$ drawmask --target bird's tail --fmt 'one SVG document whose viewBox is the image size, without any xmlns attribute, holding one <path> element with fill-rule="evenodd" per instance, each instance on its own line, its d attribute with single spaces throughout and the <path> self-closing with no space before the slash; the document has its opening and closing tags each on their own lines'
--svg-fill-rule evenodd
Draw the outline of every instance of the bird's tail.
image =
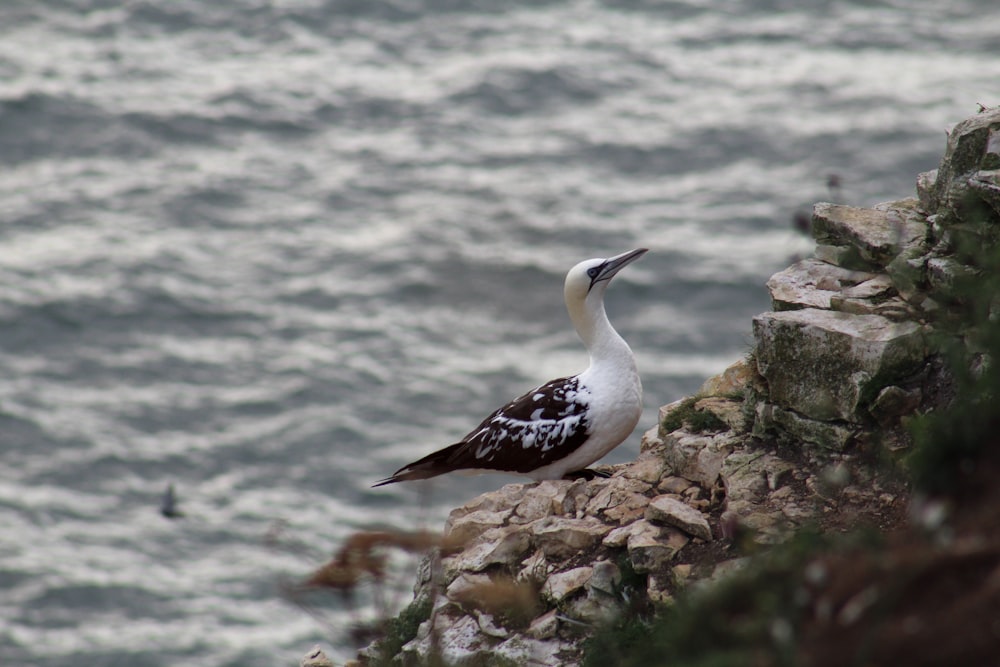
<svg viewBox="0 0 1000 667">
<path fill-rule="evenodd" d="M 449 465 L 458 450 L 467 443 L 460 442 L 434 452 L 397 470 L 393 475 L 374 484 L 372 488 L 378 487 L 398 482 L 428 479 L 451 471 L 453 467 Z"/>
</svg>

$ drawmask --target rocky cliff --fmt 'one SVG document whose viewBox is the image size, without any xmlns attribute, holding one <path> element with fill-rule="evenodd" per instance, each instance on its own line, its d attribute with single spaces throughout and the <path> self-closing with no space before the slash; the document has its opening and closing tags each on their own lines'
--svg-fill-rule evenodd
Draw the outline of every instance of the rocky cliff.
<svg viewBox="0 0 1000 667">
<path fill-rule="evenodd" d="M 748 551 L 782 540 L 806 523 L 833 531 L 864 522 L 887 529 L 906 522 L 908 486 L 896 469 L 868 465 L 873 459 L 889 459 L 911 446 L 906 420 L 948 399 L 949 381 L 938 355 L 942 326 L 963 296 L 958 288 L 977 271 L 966 263 L 967 250 L 983 245 L 1000 223 L 1000 108 L 979 113 L 953 128 L 939 169 L 918 176 L 916 196 L 864 209 L 821 202 L 814 207 L 812 229 L 817 245 L 813 257 L 799 261 L 767 281 L 774 309 L 753 319 L 753 350 L 723 373 L 706 381 L 698 395 L 662 407 L 659 422 L 645 434 L 637 461 L 603 468 L 609 478 L 507 485 L 452 511 L 446 526 L 446 542 L 457 547 L 431 555 L 421 566 L 412 609 L 424 608 L 428 616 L 395 656 L 386 656 L 377 643 L 361 653 L 362 662 L 420 664 L 439 653 L 446 664 L 575 664 L 580 658 L 580 637 L 625 609 L 665 603 L 686 586 L 703 585 L 741 566 Z"/>
</svg>

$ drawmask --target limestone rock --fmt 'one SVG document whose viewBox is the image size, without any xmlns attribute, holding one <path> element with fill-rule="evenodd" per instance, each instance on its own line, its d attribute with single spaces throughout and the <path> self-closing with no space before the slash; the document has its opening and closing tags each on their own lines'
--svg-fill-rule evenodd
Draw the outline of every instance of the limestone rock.
<svg viewBox="0 0 1000 667">
<path fill-rule="evenodd" d="M 558 603 L 583 588 L 590 579 L 594 571 L 592 566 L 584 566 L 550 575 L 543 586 L 542 595 L 553 602 Z"/>
<path fill-rule="evenodd" d="M 449 600 L 462 604 L 473 602 L 476 600 L 478 592 L 491 584 L 491 580 L 489 576 L 485 574 L 462 572 L 448 585 L 445 594 Z"/>
<path fill-rule="evenodd" d="M 460 664 L 477 660 L 484 660 L 493 649 L 496 640 L 482 633 L 477 619 L 471 616 L 463 615 L 453 621 L 439 623 L 440 635 L 437 644 L 443 660 L 446 664 Z M 420 632 L 416 638 L 402 647 L 403 664 L 423 664 L 430 654 L 432 643 L 429 631 L 422 636 Z"/>
<path fill-rule="evenodd" d="M 894 207 L 881 210 L 874 208 L 859 208 L 837 204 L 821 203 L 815 205 L 813 215 L 813 233 L 819 243 L 855 247 L 863 259 L 872 266 L 883 267 L 899 254 L 903 248 L 923 243 L 927 234 L 927 225 L 916 216 L 908 214 L 916 207 L 916 200 L 895 203 Z"/>
<path fill-rule="evenodd" d="M 644 482 L 649 485 L 657 484 L 665 472 L 667 466 L 666 462 L 661 455 L 651 452 L 645 452 L 640 454 L 636 460 L 623 468 L 620 474 L 626 477 Z"/>
<path fill-rule="evenodd" d="M 884 425 L 890 424 L 903 416 L 914 412 L 921 402 L 921 393 L 919 389 L 905 390 L 897 386 L 888 386 L 883 389 L 873 402 L 871 410 L 873 416 Z"/>
<path fill-rule="evenodd" d="M 505 485 L 498 490 L 482 494 L 465 505 L 452 511 L 449 516 L 449 520 L 451 521 L 476 511 L 495 512 L 509 510 L 516 505 L 523 496 L 526 484 L 514 483 Z"/>
<path fill-rule="evenodd" d="M 647 520 L 676 527 L 693 536 L 706 541 L 711 541 L 712 537 L 711 529 L 706 519 L 702 513 L 686 504 L 667 495 L 655 497 L 650 501 L 645 516 Z"/>
<path fill-rule="evenodd" d="M 501 639 L 506 638 L 510 636 L 510 632 L 501 626 L 497 624 L 494 618 L 491 614 L 486 613 L 476 610 L 474 614 L 480 630 L 485 636 Z"/>
<path fill-rule="evenodd" d="M 968 184 L 971 190 L 975 192 L 978 196 L 992 208 L 994 215 L 1000 215 L 1000 169 L 994 169 L 988 170 L 982 170 L 969 177 Z"/>
<path fill-rule="evenodd" d="M 818 244 L 814 251 L 814 257 L 818 260 L 840 267 L 847 269 L 869 270 L 871 268 L 870 263 L 863 259 L 857 249 L 852 246 L 822 244 Z"/>
<path fill-rule="evenodd" d="M 673 597 L 669 591 L 670 587 L 673 582 L 673 573 L 666 575 L 654 574 L 650 574 L 647 579 L 647 595 L 652 603 L 662 604 L 669 602 Z"/>
<path fill-rule="evenodd" d="M 565 558 L 580 551 L 591 548 L 600 542 L 602 538 L 610 532 L 611 528 L 601 521 L 593 517 L 575 518 L 550 516 L 535 522 L 532 526 L 538 548 L 542 550 L 548 558 Z"/>
<path fill-rule="evenodd" d="M 925 359 L 925 346 L 921 326 L 911 322 L 895 323 L 878 315 L 856 315 L 813 309 L 765 313 L 754 318 L 753 323 L 759 372 L 767 379 L 771 401 L 813 419 L 859 421 L 858 409 L 884 386 L 917 370 Z"/>
<path fill-rule="evenodd" d="M 698 400 L 694 406 L 696 410 L 710 413 L 726 424 L 729 429 L 738 433 L 745 432 L 745 418 L 743 412 L 744 401 L 718 397 L 709 397 Z"/>
<path fill-rule="evenodd" d="M 662 448 L 663 442 L 661 434 L 661 429 L 662 419 L 661 422 L 647 430 L 643 435 L 640 442 L 640 454 L 645 454 L 651 452 L 655 452 Z"/>
<path fill-rule="evenodd" d="M 572 482 L 564 480 L 544 480 L 534 487 L 526 490 L 521 500 L 517 505 L 514 512 L 521 522 L 531 522 L 553 514 L 563 514 L 565 509 L 565 499 Z"/>
<path fill-rule="evenodd" d="M 559 641 L 547 641 L 519 636 L 514 636 L 494 648 L 493 655 L 506 660 L 507 664 L 530 665 L 553 665 L 564 664 L 559 657 L 560 653 L 568 650 L 572 646 Z M 485 660 L 478 664 L 491 664 Z M 445 664 L 459 664 L 449 662 Z"/>
<path fill-rule="evenodd" d="M 641 480 L 624 477 L 612 477 L 607 485 L 595 494 L 584 510 L 585 516 L 593 516 L 602 515 L 609 519 L 618 522 L 637 515 L 637 510 L 643 510 L 648 502 L 647 497 L 643 494 L 651 488 L 650 484 Z"/>
<path fill-rule="evenodd" d="M 476 510 L 466 514 L 453 517 L 450 516 L 446 523 L 445 534 L 448 543 L 459 546 L 468 544 L 490 529 L 503 526 L 506 520 L 511 514 L 510 508 L 499 511 Z"/>
<path fill-rule="evenodd" d="M 536 618 L 531 622 L 526 632 L 529 637 L 536 639 L 549 639 L 555 636 L 559 626 L 558 613 L 558 609 L 552 609 Z"/>
<path fill-rule="evenodd" d="M 778 432 L 782 439 L 812 444 L 822 449 L 833 451 L 842 451 L 856 438 L 859 428 L 845 422 L 815 420 L 803 416 L 794 411 L 760 401 L 756 407 L 753 434 L 760 437 L 769 432 Z"/>
<path fill-rule="evenodd" d="M 540 584 L 544 582 L 552 568 L 547 561 L 543 552 L 540 549 L 522 562 L 521 567 L 515 579 L 520 582 L 536 582 Z"/>
<path fill-rule="evenodd" d="M 990 170 L 1000 168 L 1000 158 L 996 157 L 1000 151 L 997 147 L 1000 142 L 1000 108 L 995 107 L 973 116 L 956 125 L 949 134 L 945 154 L 942 158 L 930 203 L 932 212 L 942 214 L 945 218 L 942 222 L 947 225 L 964 218 L 963 201 L 967 192 L 967 178 L 979 170 Z"/>
<path fill-rule="evenodd" d="M 816 308 L 829 309 L 831 298 L 843 290 L 874 279 L 876 275 L 869 272 L 850 270 L 815 259 L 810 258 L 802 260 L 775 274 L 767 282 L 767 287 L 770 293 L 774 310 L 778 311 L 805 308 Z"/>
<path fill-rule="evenodd" d="M 923 210 L 931 212 L 935 211 L 937 207 L 935 200 L 935 191 L 938 174 L 938 169 L 920 173 L 917 178 L 916 188 L 920 205 Z"/>
<path fill-rule="evenodd" d="M 605 559 L 594 564 L 592 575 L 585 585 L 590 596 L 602 594 L 612 596 L 617 596 L 616 592 L 621 580 L 621 572 L 618 566 L 612 562 Z"/>
<path fill-rule="evenodd" d="M 708 435 L 691 434 L 682 430 L 670 434 L 664 441 L 664 456 L 673 474 L 690 480 L 710 489 L 717 479 L 724 459 L 732 450 L 737 438 L 730 432 Z"/>
<path fill-rule="evenodd" d="M 668 476 L 663 479 L 657 487 L 658 492 L 669 493 L 679 495 L 692 486 L 692 482 L 684 478 L 675 476 Z"/>
<path fill-rule="evenodd" d="M 927 260 L 927 273 L 928 281 L 937 294 L 946 299 L 952 299 L 961 300 L 962 285 L 967 285 L 975 275 L 975 269 L 969 267 L 950 257 L 935 257 Z"/>
<path fill-rule="evenodd" d="M 492 528 L 482 534 L 476 543 L 455 555 L 442 560 L 446 578 L 453 578 L 461 572 L 479 572 L 494 564 L 512 566 L 522 560 L 531 547 L 531 534 L 521 526 L 509 526 L 500 528 Z"/>
<path fill-rule="evenodd" d="M 720 374 L 707 379 L 702 385 L 698 393 L 699 396 L 710 397 L 714 396 L 729 397 L 742 394 L 756 371 L 744 358 L 734 363 L 728 367 Z"/>
<path fill-rule="evenodd" d="M 660 570 L 666 566 L 685 545 L 689 542 L 689 538 L 682 531 L 669 527 L 659 527 L 645 519 L 631 523 L 626 542 L 629 558 L 635 571 L 641 573 Z"/>
<path fill-rule="evenodd" d="M 334 667 L 334 663 L 326 655 L 319 645 L 315 645 L 303 658 L 300 663 L 300 667 Z"/>
</svg>

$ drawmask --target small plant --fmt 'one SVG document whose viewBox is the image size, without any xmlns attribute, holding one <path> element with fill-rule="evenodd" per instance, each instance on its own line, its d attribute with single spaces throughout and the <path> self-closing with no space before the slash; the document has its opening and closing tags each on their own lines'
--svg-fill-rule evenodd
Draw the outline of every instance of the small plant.
<svg viewBox="0 0 1000 667">
<path fill-rule="evenodd" d="M 393 659 L 400 651 L 404 645 L 416 638 L 420 624 L 429 619 L 432 611 L 433 601 L 429 596 L 414 601 L 406 607 L 395 617 L 389 619 L 385 622 L 382 637 L 378 643 L 378 661 L 373 663 L 373 667 L 387 666 L 392 664 Z"/>
<path fill-rule="evenodd" d="M 701 399 L 697 395 L 685 399 L 675 408 L 668 413 L 661 423 L 662 428 L 664 432 L 671 432 L 684 427 L 695 433 L 700 433 L 708 431 L 721 431 L 728 428 L 725 422 L 708 410 L 699 410 L 695 404 Z"/>
</svg>

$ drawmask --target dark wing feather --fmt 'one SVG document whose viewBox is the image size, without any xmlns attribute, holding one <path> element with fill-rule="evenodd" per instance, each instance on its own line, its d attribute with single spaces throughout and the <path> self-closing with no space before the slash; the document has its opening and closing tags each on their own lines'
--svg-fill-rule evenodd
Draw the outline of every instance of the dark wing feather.
<svg viewBox="0 0 1000 667">
<path fill-rule="evenodd" d="M 580 386 L 576 376 L 554 380 L 512 401 L 495 411 L 459 442 L 437 451 L 405 466 L 390 477 L 374 485 L 380 486 L 394 482 L 429 478 L 458 469 L 485 469 L 510 472 L 526 473 L 565 457 L 582 445 L 589 436 L 589 422 L 587 418 L 588 392 Z"/>
<path fill-rule="evenodd" d="M 587 417 L 588 393 L 580 389 L 576 377 L 554 380 L 516 399 L 494 412 L 462 440 L 463 446 L 452 450 L 447 463 L 451 468 L 478 468 L 525 473 L 563 458 L 583 444 L 588 438 L 589 423 Z"/>
</svg>

